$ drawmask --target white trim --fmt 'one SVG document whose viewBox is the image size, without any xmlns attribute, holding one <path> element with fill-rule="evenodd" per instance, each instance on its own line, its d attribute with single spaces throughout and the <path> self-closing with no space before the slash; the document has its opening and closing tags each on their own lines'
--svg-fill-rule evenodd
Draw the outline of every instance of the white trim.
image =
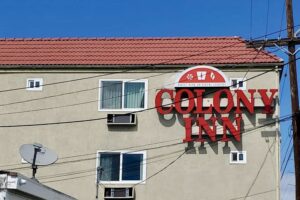
<svg viewBox="0 0 300 200">
<path fill-rule="evenodd" d="M 99 83 L 98 106 L 98 111 L 110 112 L 119 111 L 126 111 L 130 112 L 135 111 L 140 111 L 148 108 L 148 80 L 146 79 L 137 79 L 139 80 L 131 79 L 101 79 L 100 78 Z M 101 101 L 102 101 L 101 97 L 102 81 L 121 81 L 122 83 L 122 108 L 120 109 L 105 109 L 101 108 Z M 123 100 L 125 87 L 125 82 L 130 82 L 143 83 L 145 84 L 144 93 L 144 108 L 124 108 L 124 98 Z"/>
<path fill-rule="evenodd" d="M 247 152 L 245 151 L 231 151 L 230 154 L 230 161 L 229 159 L 230 164 L 246 164 L 247 162 Z M 237 161 L 233 161 L 233 156 L 232 158 L 233 153 L 237 153 Z M 239 155 L 242 154 L 243 154 L 243 160 L 239 160 Z"/>
<path fill-rule="evenodd" d="M 246 90 L 247 88 L 247 84 L 245 80 L 247 79 L 243 78 L 230 78 L 230 90 Z M 234 84 L 232 84 L 232 80 L 237 80 L 237 84 L 236 87 L 231 86 Z M 243 83 L 243 87 L 239 87 L 239 82 L 242 81 Z"/>
<path fill-rule="evenodd" d="M 42 91 L 43 85 L 43 79 L 41 78 L 27 78 L 26 83 L 26 90 L 31 91 Z M 37 82 L 41 83 L 40 84 L 40 86 L 38 87 L 30 88 L 29 83 L 29 81 L 34 81 L 34 83 Z"/>
<path fill-rule="evenodd" d="M 97 179 L 97 167 L 99 166 L 100 162 L 100 154 L 103 153 L 120 153 L 120 167 L 119 177 L 119 181 L 101 181 L 100 179 L 99 183 L 104 184 L 136 184 L 138 183 L 145 184 L 146 178 L 146 167 L 147 161 L 146 163 L 147 155 L 146 151 L 134 151 L 134 152 L 127 150 L 113 151 L 109 151 L 99 150 L 97 151 L 96 168 L 96 181 Z M 121 156 L 122 154 L 126 154 L 141 154 L 143 155 L 142 166 L 143 172 L 141 180 L 127 181 L 120 180 L 122 179 L 122 172 L 123 156 Z"/>
</svg>

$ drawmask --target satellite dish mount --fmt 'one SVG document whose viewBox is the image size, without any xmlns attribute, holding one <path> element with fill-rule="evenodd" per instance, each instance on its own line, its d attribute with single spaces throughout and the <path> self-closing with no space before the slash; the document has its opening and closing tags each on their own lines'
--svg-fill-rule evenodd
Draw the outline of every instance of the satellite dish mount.
<svg viewBox="0 0 300 200">
<path fill-rule="evenodd" d="M 42 151 L 42 145 L 40 144 L 33 144 L 34 148 L 34 153 L 32 165 L 32 171 L 33 169 L 32 174 L 32 179 L 36 179 L 35 176 L 35 175 L 37 171 L 38 166 L 36 165 L 36 161 L 37 153 Z"/>
<path fill-rule="evenodd" d="M 37 172 L 38 166 L 44 166 L 52 164 L 57 161 L 58 158 L 56 153 L 53 151 L 43 146 L 42 144 L 35 143 L 33 144 L 24 144 L 20 147 L 19 151 L 21 155 L 24 160 L 31 164 L 32 170 L 32 179 L 34 179 L 36 180 L 35 176 Z"/>
</svg>

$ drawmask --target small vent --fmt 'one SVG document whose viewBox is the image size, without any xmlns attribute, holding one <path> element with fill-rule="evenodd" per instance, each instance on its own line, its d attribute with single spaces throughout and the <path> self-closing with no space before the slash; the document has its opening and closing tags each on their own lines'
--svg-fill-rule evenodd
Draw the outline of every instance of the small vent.
<svg viewBox="0 0 300 200">
<path fill-rule="evenodd" d="M 136 114 L 107 114 L 107 124 L 110 125 L 136 125 Z"/>
<path fill-rule="evenodd" d="M 125 188 L 105 188 L 104 193 L 104 199 L 133 199 L 134 197 L 134 189 L 132 187 L 129 187 Z"/>
</svg>

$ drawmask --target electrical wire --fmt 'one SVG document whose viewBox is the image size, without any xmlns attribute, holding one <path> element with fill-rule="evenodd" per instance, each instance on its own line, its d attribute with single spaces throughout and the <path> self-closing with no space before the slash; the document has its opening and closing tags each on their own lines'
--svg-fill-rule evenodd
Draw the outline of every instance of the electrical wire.
<svg viewBox="0 0 300 200">
<path fill-rule="evenodd" d="M 103 120 L 107 119 L 107 117 L 101 117 L 99 118 L 94 118 L 78 120 L 67 121 L 55 122 L 40 123 L 30 124 L 25 124 L 7 125 L 1 125 L 0 128 L 8 128 L 23 127 L 42 126 L 52 125 L 69 124 L 87 122 Z M 147 108 L 142 110 L 134 111 L 126 113 L 126 114 L 130 114 L 143 112 L 159 108 L 154 106 L 154 107 Z M 264 72 L 249 78 L 243 81 L 248 81 L 263 75 L 269 72 L 274 71 L 274 69 L 272 69 L 270 70 L 264 71 Z M 189 97 L 188 99 L 181 100 L 177 103 L 181 102 L 189 100 Z M 208 94 L 211 94 L 218 91 L 219 90 L 217 90 L 210 93 Z M 300 58 L 297 58 L 296 60 L 300 59 Z M 158 107 L 162 107 L 163 105 L 162 105 Z M 165 107 L 168 104 L 164 105 Z M 174 102 L 176 103 L 178 102 Z M 171 102 L 170 104 L 172 104 Z"/>
<path fill-rule="evenodd" d="M 289 140 L 288 146 L 284 155 L 282 163 L 284 166 L 284 164 L 286 161 L 287 156 L 287 152 L 288 152 L 290 148 L 290 144 L 291 146 L 293 139 L 292 141 L 292 137 L 290 137 L 290 142 Z M 291 148 L 293 148 L 292 146 Z"/>
<path fill-rule="evenodd" d="M 250 0 L 250 41 L 252 41 L 252 34 L 253 20 L 253 0 Z"/>
<path fill-rule="evenodd" d="M 136 186 L 156 176 L 164 171 L 172 165 L 183 156 L 186 152 L 185 150 L 184 152 L 177 157 L 165 166 L 155 173 L 148 177 L 146 179 L 139 182 L 133 185 L 134 186 Z M 65 179 L 54 180 L 48 181 L 43 182 L 45 183 L 54 182 L 70 180 L 67 178 L 63 178 Z M 258 173 L 259 174 L 266 160 L 266 158 L 265 158 L 261 167 L 260 168 Z M 79 178 L 86 177 L 84 176 L 78 176 L 80 177 L 75 177 L 69 179 Z M 267 153 L 267 155 L 268 155 L 270 148 L 273 146 L 274 142 L 273 143 L 269 149 Z M 249 196 L 250 188 L 249 191 L 246 196 Z M 283 118 L 285 119 L 280 119 L 283 120 L 287 120 L 287 118 Z M 257 175 L 255 179 L 253 180 L 256 180 L 258 176 L 259 175 Z M 267 127 L 269 125 L 268 123 Z M 250 132 L 245 132 L 248 133 Z M 253 183 L 252 186 L 254 185 Z M 245 134 L 244 132 L 243 134 Z M 216 146 L 216 143 L 215 144 Z"/>
<path fill-rule="evenodd" d="M 261 128 L 266 127 L 274 123 L 279 123 L 280 121 L 284 121 L 289 120 L 292 116 L 293 115 L 289 116 L 283 118 L 279 120 L 274 120 L 271 122 L 269 122 L 260 126 L 254 127 L 251 129 L 243 131 L 243 133 L 241 134 L 246 135 L 252 133 L 253 131 Z M 176 161 L 172 161 L 170 165 L 167 165 L 167 167 L 164 167 L 162 171 L 166 169 L 166 168 L 171 165 Z M 175 160 L 179 159 L 185 152 L 184 150 L 183 154 L 180 154 Z M 216 143 L 212 144 L 211 146 L 215 145 L 219 145 Z M 73 173 L 75 174 L 71 174 L 73 175 L 77 175 L 79 173 Z M 207 145 L 213 142 L 209 142 L 205 145 Z M 234 136 L 230 136 L 228 137 L 232 137 Z M 143 150 L 138 150 L 141 151 Z M 160 169 L 160 171 L 159 174 L 161 171 Z M 63 179 L 66 180 L 68 179 Z M 55 181 L 50 181 L 53 182 Z M 220 138 L 219 140 L 221 140 Z M 94 157 L 93 159 L 95 159 Z"/>
<path fill-rule="evenodd" d="M 269 18 L 269 14 L 270 4 L 270 0 L 267 0 L 267 9 L 266 22 L 266 36 L 268 32 Z"/>
<path fill-rule="evenodd" d="M 290 159 L 293 152 L 293 145 L 292 148 L 291 147 L 290 152 L 287 160 L 283 169 L 281 176 L 281 181 L 284 175 L 285 171 Z"/>
<path fill-rule="evenodd" d="M 283 0 L 283 3 L 281 15 L 280 26 L 280 30 L 282 30 L 283 23 L 283 19 L 285 11 L 285 6 L 286 0 Z M 280 31 L 278 37 L 280 39 L 281 39 L 281 35 L 282 31 Z"/>
<path fill-rule="evenodd" d="M 266 121 L 264 124 L 251 128 L 248 129 L 242 132 L 241 134 L 246 135 L 251 132 L 259 129 L 273 124 L 277 122 L 277 123 L 285 121 L 292 117 L 293 116 L 286 115 L 288 116 L 283 116 L 282 118 L 278 120 L 274 119 Z M 171 147 L 175 145 L 185 144 L 182 142 L 178 142 L 180 143 L 174 143 L 160 146 L 141 149 L 131 151 L 127 151 L 127 153 L 135 153 L 135 152 L 151 150 L 163 148 L 167 147 Z M 64 161 L 58 163 L 54 163 L 53 165 L 50 166 L 54 166 L 64 164 L 80 162 L 84 161 L 88 161 L 93 160 L 99 158 L 97 157 L 94 157 L 90 158 L 81 158 L 76 160 Z M 23 166 L 25 167 L 21 167 L 6 169 L 8 171 L 19 170 L 24 169 L 28 170 L 30 166 Z M 69 158 L 80 157 L 84 156 L 95 155 L 95 152 L 94 152 L 90 154 L 84 154 L 73 156 L 69 156 L 64 158 Z M 122 150 L 127 148 L 122 148 L 124 149 L 119 149 L 107 151 L 106 152 L 112 152 Z M 252 124 L 251 123 L 245 126 L 243 127 L 252 126 Z M 220 139 L 216 140 L 219 141 L 220 141 Z M 229 135 L 229 137 L 233 137 L 231 136 Z M 104 153 L 106 153 L 105 152 L 101 152 Z M 220 129 L 222 128 L 221 126 Z M 9 166 L 11 165 L 6 165 Z"/>
<path fill-rule="evenodd" d="M 69 104 L 61 106 L 53 106 L 51 107 L 34 109 L 19 111 L 8 112 L 0 113 L 0 116 L 6 115 L 19 114 L 23 113 L 40 111 L 56 109 L 69 107 L 81 105 L 98 102 L 106 101 L 114 98 L 125 97 L 129 94 L 123 94 L 109 98 L 98 100 L 100 99 L 88 101 L 73 104 Z M 11 102 L 13 103 L 0 104 L 0 106 L 7 106 L 12 105 L 29 102 L 45 99 L 62 96 L 72 94 L 76 94 L 81 92 L 90 91 L 96 89 L 105 88 L 103 86 L 99 86 L 99 87 L 75 91 L 73 92 L 65 93 L 54 95 L 38 98 L 23 101 Z M 164 75 L 167 73 L 160 73 L 155 75 L 151 76 L 144 77 L 127 81 L 125 82 L 134 82 L 139 80 L 143 80 L 147 78 L 150 78 L 162 75 Z M 252 60 L 253 63 L 255 59 L 256 59 L 260 52 L 261 52 L 262 48 L 260 48 L 255 56 Z M 250 67 L 248 67 L 248 71 L 246 73 L 243 78 L 244 79 L 250 70 Z M 151 89 L 144 90 L 148 92 L 148 91 L 157 89 L 159 88 L 151 88 Z M 166 85 L 171 85 L 177 83 L 175 82 L 171 83 L 170 83 Z M 175 70 L 177 71 L 168 72 L 171 73 L 177 72 L 180 70 Z M 278 51 L 278 48 L 277 50 L 276 50 L 270 53 L 272 53 Z M 136 92 L 134 93 L 138 93 L 140 92 Z"/>
<path fill-rule="evenodd" d="M 245 199 L 247 198 L 256 182 L 256 181 L 259 176 L 259 175 L 265 164 L 271 149 L 275 143 L 275 141 L 273 141 L 272 145 L 269 147 L 267 152 L 261 164 L 260 165 L 259 169 L 256 175 L 249 188 L 244 198 Z"/>
<path fill-rule="evenodd" d="M 127 147 L 117 148 L 119 149 L 109 150 L 112 151 L 117 151 L 125 149 L 130 150 L 128 149 L 133 149 L 141 147 L 149 146 L 166 143 L 169 142 L 180 140 L 182 138 L 176 138 L 178 139 L 174 139 L 162 141 L 140 145 Z M 91 153 L 77 155 L 67 156 L 60 158 L 60 160 L 65 159 L 80 157 L 85 156 L 95 155 L 95 152 Z M 151 147 L 141 150 L 150 150 L 164 147 L 168 147 L 168 146 L 180 144 L 181 143 L 172 143 L 171 145 L 169 144 L 157 147 Z M 23 164 L 9 164 L 7 165 L 1 165 L 0 168 L 10 167 L 12 166 L 25 165 Z M 16 168 L 6 169 L 9 170 L 14 170 L 23 169 L 27 169 L 27 167 L 18 167 L 20 168 Z M 57 163 L 53 164 L 55 165 L 58 164 L 62 164 L 71 162 L 75 162 L 73 160 L 71 161 L 65 161 Z M 274 121 L 274 119 L 269 119 L 271 120 L 265 122 L 268 124 L 273 123 Z M 284 119 L 289 116 L 287 114 L 286 116 L 282 116 L 282 121 L 286 121 Z M 250 124 L 244 125 L 244 128 L 250 126 L 252 126 L 251 122 Z M 135 150 L 131 151 L 128 151 L 131 153 L 139 151 L 142 151 L 140 150 Z M 222 127 L 217 128 L 217 130 L 223 129 L 222 128 Z M 86 159 L 83 160 L 90 160 L 90 158 Z M 96 158 L 91 158 L 94 159 Z M 264 123 L 263 125 L 265 125 Z M 250 131 L 249 129 L 248 131 Z"/>
<path fill-rule="evenodd" d="M 271 189 L 273 190 L 269 190 L 262 192 L 257 193 L 246 195 L 248 196 L 237 197 L 229 199 L 229 200 L 233 200 L 244 199 L 249 197 L 258 196 L 259 195 L 268 193 L 276 191 L 275 189 Z"/>
<path fill-rule="evenodd" d="M 16 105 L 14 104 L 26 103 L 41 100 L 68 95 L 75 94 L 83 92 L 90 91 L 97 89 L 104 88 L 103 86 L 98 86 L 100 87 L 95 87 L 87 89 L 80 90 L 64 93 L 52 95 L 36 98 L 29 99 L 25 100 L 12 102 L 8 103 L 0 104 L 0 107 L 7 106 Z M 141 78 L 135 79 L 128 81 L 128 82 L 140 80 L 153 77 L 164 75 L 170 73 L 175 73 L 180 71 L 182 70 L 176 70 L 169 72 L 165 73 L 161 73 L 156 75 L 148 76 Z M 237 43 L 233 45 L 222 46 L 224 47 L 213 49 L 215 50 L 210 50 L 202 52 L 203 53 L 205 54 L 206 53 L 217 51 L 221 49 L 233 46 L 241 43 Z M 227 57 L 227 59 L 234 58 L 245 55 L 248 55 L 249 53 L 248 51 L 247 53 L 241 54 L 236 55 Z M 89 79 L 89 77 L 84 78 L 71 80 L 66 81 L 68 82 L 75 81 L 85 79 Z M 49 85 L 64 83 L 64 81 L 60 81 L 62 82 L 50 83 Z M 117 73 L 125 73 L 126 71 L 127 70 L 120 72 Z M 111 73 L 107 73 L 105 76 L 111 75 Z M 253 58 L 256 59 L 257 55 Z M 93 78 L 98 76 L 92 76 Z M 278 49 L 275 51 L 274 52 L 278 51 Z M 218 61 L 218 59 L 214 60 L 217 61 Z M 100 75 L 100 76 L 104 76 L 104 75 Z M 253 63 L 254 61 L 254 60 L 252 61 Z M 20 89 L 19 87 L 18 90 Z"/>
<path fill-rule="evenodd" d="M 13 163 L 12 165 L 14 165 Z M 11 165 L 10 164 L 10 166 L 11 166 Z M 3 166 L 2 165 L 2 167 L 3 167 Z"/>
<path fill-rule="evenodd" d="M 167 60 L 160 63 L 147 65 L 139 66 L 140 67 L 153 67 L 165 64 L 179 60 L 185 59 L 191 57 L 202 55 L 202 53 L 208 53 L 218 51 L 225 48 L 232 47 L 236 45 L 240 44 L 240 42 L 235 44 L 216 48 L 216 49 L 197 53 L 195 54 L 184 56 L 180 58 Z M 56 82 L 45 84 L 43 84 L 43 86 L 47 86 L 60 84 L 78 81 L 95 78 L 110 75 L 115 74 L 128 72 L 132 70 L 133 69 L 127 69 L 129 70 L 125 70 L 118 72 L 113 72 L 108 74 L 92 76 L 88 77 L 79 78 L 63 81 Z M 256 40 L 262 38 L 264 38 L 268 36 L 276 34 L 284 30 L 287 30 L 287 28 L 283 29 L 278 30 L 280 31 L 276 31 L 269 33 L 264 34 L 266 35 L 259 36 L 253 39 Z M 20 87 L 18 88 L 14 88 L 10 89 L 0 90 L 0 93 L 13 91 L 22 90 L 27 88 L 29 87 Z M 298 25 L 294 25 L 294 28 L 299 27 L 300 25 L 299 23 Z"/>
</svg>

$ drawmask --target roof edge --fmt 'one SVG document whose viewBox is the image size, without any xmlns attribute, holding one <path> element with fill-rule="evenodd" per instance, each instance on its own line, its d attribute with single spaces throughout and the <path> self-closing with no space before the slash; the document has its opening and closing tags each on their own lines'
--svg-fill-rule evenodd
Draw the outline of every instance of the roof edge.
<svg viewBox="0 0 300 200">
<path fill-rule="evenodd" d="M 110 40 L 114 41 L 123 40 L 197 40 L 216 39 L 240 39 L 244 40 L 241 37 L 237 36 L 196 36 L 192 37 L 184 36 L 182 37 L 50 37 L 45 37 L 33 38 L 27 37 L 29 38 L 0 38 L 0 41 L 86 41 L 105 40 Z"/>
</svg>

